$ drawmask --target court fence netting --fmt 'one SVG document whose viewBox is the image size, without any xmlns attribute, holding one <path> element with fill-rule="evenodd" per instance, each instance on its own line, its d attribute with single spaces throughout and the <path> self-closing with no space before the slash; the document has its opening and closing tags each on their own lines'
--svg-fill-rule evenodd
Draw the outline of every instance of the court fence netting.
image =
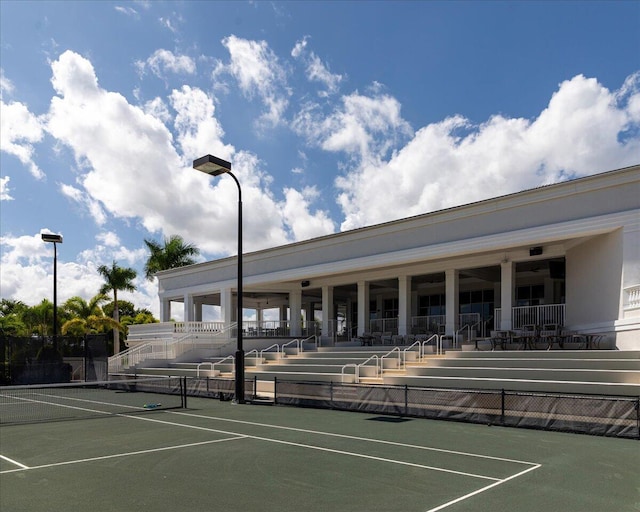
<svg viewBox="0 0 640 512">
<path fill-rule="evenodd" d="M 0 387 L 0 425 L 4 425 L 71 420 L 139 413 L 149 411 L 173 409 L 186 407 L 186 386 L 184 377 L 174 377 L 122 378 L 115 380 L 57 384 L 42 384 Z"/>
<path fill-rule="evenodd" d="M 629 397 L 491 390 L 424 388 L 404 386 L 389 386 L 282 380 L 274 379 L 272 394 L 257 393 L 258 381 L 249 378 L 245 383 L 245 397 L 255 403 L 270 403 L 281 405 L 341 410 L 402 417 L 460 421 L 474 423 L 545 430 L 634 439 L 640 439 L 640 397 Z M 234 380 L 207 377 L 203 378 L 187 378 L 186 391 L 187 395 L 231 400 L 234 394 Z"/>
<path fill-rule="evenodd" d="M 245 380 L 245 399 L 251 403 L 268 404 L 359 412 L 402 418 L 421 418 L 566 432 L 640 440 L 640 397 L 630 397 L 492 390 L 430 388 L 283 380 L 271 380 L 272 391 L 261 391 L 264 383 L 253 378 Z M 107 381 L 63 384 L 16 386 L 0 386 L 0 425 L 63 420 L 110 415 L 135 414 L 146 411 L 187 408 L 187 396 L 229 400 L 235 398 L 235 384 L 233 379 L 205 377 L 144 377 L 118 375 Z"/>
</svg>

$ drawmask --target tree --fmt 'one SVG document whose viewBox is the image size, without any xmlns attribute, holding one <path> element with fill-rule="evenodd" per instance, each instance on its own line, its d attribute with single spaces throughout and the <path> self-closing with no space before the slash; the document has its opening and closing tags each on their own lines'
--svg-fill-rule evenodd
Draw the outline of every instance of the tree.
<svg viewBox="0 0 640 512">
<path fill-rule="evenodd" d="M 106 316 L 99 304 L 108 300 L 107 295 L 100 293 L 88 301 L 78 296 L 73 297 L 67 300 L 62 307 L 73 317 L 62 325 L 61 331 L 63 335 L 70 333 L 76 335 L 82 335 L 99 332 L 109 329 L 113 329 L 122 330 L 122 326 L 113 319 Z"/>
<path fill-rule="evenodd" d="M 0 331 L 3 335 L 16 336 L 27 336 L 31 334 L 28 330 L 28 328 L 23 319 L 24 312 L 29 309 L 27 305 L 20 301 L 8 299 L 0 299 Z"/>
<path fill-rule="evenodd" d="M 52 333 L 53 316 L 54 312 L 53 303 L 47 299 L 43 299 L 40 303 L 34 306 L 28 307 L 21 314 L 22 320 L 27 327 L 29 335 L 45 336 Z"/>
<path fill-rule="evenodd" d="M 196 262 L 193 257 L 199 255 L 200 252 L 198 248 L 192 244 L 185 243 L 182 237 L 178 235 L 173 235 L 164 239 L 164 246 L 153 240 L 145 239 L 144 241 L 150 251 L 150 255 L 144 267 L 145 277 L 149 280 L 153 280 L 154 274 L 160 271 L 190 265 Z"/>
<path fill-rule="evenodd" d="M 118 300 L 117 296 L 119 291 L 134 291 L 135 287 L 132 281 L 136 278 L 137 273 L 134 269 L 130 268 L 119 267 L 114 259 L 111 267 L 104 265 L 99 266 L 97 270 L 101 276 L 105 279 L 105 283 L 100 289 L 100 293 L 105 294 L 111 291 L 113 292 L 114 302 L 113 320 L 119 324 L 119 319 Z M 114 342 L 114 354 L 118 354 L 120 350 L 119 335 L 119 329 L 113 328 Z"/>
</svg>

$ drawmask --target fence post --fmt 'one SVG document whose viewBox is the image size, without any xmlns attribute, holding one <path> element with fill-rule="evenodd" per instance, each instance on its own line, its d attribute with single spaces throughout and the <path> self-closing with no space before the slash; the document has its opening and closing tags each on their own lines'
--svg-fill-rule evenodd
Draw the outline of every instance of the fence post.
<svg viewBox="0 0 640 512">
<path fill-rule="evenodd" d="M 332 409 L 334 408 L 333 401 L 333 382 L 331 379 L 330 384 L 330 408 Z"/>
<path fill-rule="evenodd" d="M 253 399 L 254 401 L 257 397 L 257 376 L 255 375 L 254 374 L 253 392 Z"/>
<path fill-rule="evenodd" d="M 404 388 L 404 400 L 405 416 L 408 415 L 408 385 L 405 384 Z"/>
<path fill-rule="evenodd" d="M 635 410 L 636 408 L 636 417 L 638 438 L 640 441 L 640 396 L 636 402 Z"/>
<path fill-rule="evenodd" d="M 501 391 L 501 424 L 504 425 L 505 423 L 505 391 L 503 388 Z"/>
</svg>

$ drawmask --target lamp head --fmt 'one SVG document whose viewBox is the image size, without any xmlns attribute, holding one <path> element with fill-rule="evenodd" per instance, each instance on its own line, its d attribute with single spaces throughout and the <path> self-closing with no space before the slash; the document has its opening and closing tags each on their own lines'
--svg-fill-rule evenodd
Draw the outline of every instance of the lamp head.
<svg viewBox="0 0 640 512">
<path fill-rule="evenodd" d="M 49 233 L 43 233 L 42 232 L 41 237 L 44 242 L 58 243 L 62 243 L 63 239 L 62 235 L 55 234 Z"/>
<path fill-rule="evenodd" d="M 211 155 L 207 155 L 193 161 L 193 168 L 197 170 L 213 176 L 217 176 L 231 171 L 231 163 L 217 157 Z"/>
</svg>

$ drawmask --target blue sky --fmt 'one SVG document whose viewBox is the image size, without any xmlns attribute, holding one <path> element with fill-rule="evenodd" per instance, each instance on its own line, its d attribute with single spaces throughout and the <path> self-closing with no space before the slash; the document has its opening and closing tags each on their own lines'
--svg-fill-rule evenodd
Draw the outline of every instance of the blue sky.
<svg viewBox="0 0 640 512">
<path fill-rule="evenodd" d="M 1 126 L 0 131 L 0 296 L 33 304 L 51 296 L 52 249 L 39 238 L 43 230 L 62 234 L 65 240 L 58 253 L 59 302 L 75 295 L 91 298 L 102 283 L 95 267 L 113 261 L 139 270 L 138 291 L 124 297 L 158 314 L 157 285 L 141 276 L 146 256 L 143 240 L 179 234 L 202 249 L 202 260 L 235 254 L 237 189 L 229 177 L 214 181 L 191 169 L 193 159 L 208 153 L 230 160 L 243 188 L 245 251 L 250 251 L 445 208 L 572 178 L 640 163 L 640 2 L 460 2 L 238 2 L 110 2 L 0 1 Z"/>
</svg>

